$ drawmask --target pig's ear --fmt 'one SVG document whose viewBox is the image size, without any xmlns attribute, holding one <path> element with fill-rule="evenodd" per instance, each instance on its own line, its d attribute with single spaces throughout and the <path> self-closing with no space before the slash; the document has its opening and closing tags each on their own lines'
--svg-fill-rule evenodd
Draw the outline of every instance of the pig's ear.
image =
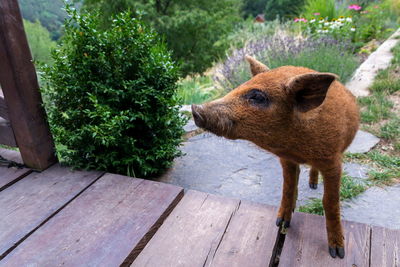
<svg viewBox="0 0 400 267">
<path fill-rule="evenodd" d="M 286 85 L 286 89 L 289 90 L 291 96 L 295 98 L 295 106 L 298 110 L 302 112 L 306 112 L 317 107 L 321 105 L 325 99 L 328 90 L 331 84 L 334 80 L 338 78 L 335 74 L 329 73 L 309 73 L 295 76 L 288 81 Z"/>
<path fill-rule="evenodd" d="M 250 69 L 253 76 L 254 76 L 260 73 L 268 71 L 269 69 L 267 66 L 258 61 L 254 58 L 250 56 L 246 55 L 245 57 L 248 62 L 250 65 Z"/>
</svg>

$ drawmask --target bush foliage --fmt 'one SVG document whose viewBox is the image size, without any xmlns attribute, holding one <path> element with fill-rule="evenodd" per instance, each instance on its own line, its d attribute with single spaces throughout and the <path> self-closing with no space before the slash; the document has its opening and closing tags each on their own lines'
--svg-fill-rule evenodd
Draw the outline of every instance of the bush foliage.
<svg viewBox="0 0 400 267">
<path fill-rule="evenodd" d="M 169 49 L 171 49 L 175 60 L 181 61 L 182 65 L 182 76 L 194 73 L 200 73 L 211 67 L 212 63 L 222 57 L 229 44 L 225 41 L 225 37 L 232 32 L 236 23 L 240 21 L 240 12 L 242 0 L 221 0 L 217 1 L 203 0 L 182 0 L 178 1 L 164 0 L 151 1 L 143 0 L 82 0 L 83 8 L 91 10 L 99 10 L 101 15 L 103 27 L 108 27 L 110 19 L 113 15 L 129 9 L 134 10 L 138 10 L 143 13 L 143 19 L 147 24 L 152 26 L 158 33 L 164 36 Z"/>
<path fill-rule="evenodd" d="M 55 63 L 51 66 L 43 66 L 45 84 L 43 92 L 50 123 L 57 147 L 57 152 L 61 161 L 78 168 L 87 168 L 96 169 L 133 176 L 147 176 L 159 173 L 170 164 L 175 156 L 179 155 L 177 148 L 181 141 L 184 119 L 179 115 L 177 99 L 175 95 L 178 70 L 165 46 L 153 31 L 146 27 L 140 20 L 133 18 L 130 13 L 123 13 L 114 18 L 108 30 L 99 30 L 99 17 L 87 14 L 78 15 L 76 11 L 66 8 L 71 17 L 65 24 L 65 35 L 59 48 L 51 54 Z"/>
</svg>

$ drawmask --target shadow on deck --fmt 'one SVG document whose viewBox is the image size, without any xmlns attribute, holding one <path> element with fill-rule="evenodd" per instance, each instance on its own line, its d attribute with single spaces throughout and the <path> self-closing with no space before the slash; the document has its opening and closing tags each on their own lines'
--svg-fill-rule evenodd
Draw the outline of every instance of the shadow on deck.
<svg viewBox="0 0 400 267">
<path fill-rule="evenodd" d="M 294 213 L 291 226 L 286 236 L 279 234 L 275 225 L 276 207 L 221 197 L 196 191 L 183 192 L 182 188 L 172 185 L 95 171 L 72 171 L 57 164 L 40 173 L 25 169 L 0 167 L 0 266 L 156 266 L 278 266 L 291 266 L 400 266 L 400 231 L 345 221 L 346 241 L 346 255 L 343 260 L 330 258 L 328 251 L 323 217 L 301 213 Z M 17 160 L 18 153 L 1 150 L 0 155 Z"/>
</svg>

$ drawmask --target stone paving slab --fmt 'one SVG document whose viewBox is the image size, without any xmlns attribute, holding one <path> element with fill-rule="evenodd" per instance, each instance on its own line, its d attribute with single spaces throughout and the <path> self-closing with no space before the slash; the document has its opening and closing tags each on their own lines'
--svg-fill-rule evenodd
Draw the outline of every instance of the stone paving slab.
<svg viewBox="0 0 400 267">
<path fill-rule="evenodd" d="M 351 145 L 348 147 L 347 152 L 354 153 L 365 153 L 369 151 L 376 145 L 379 143 L 380 139 L 372 134 L 369 133 L 364 131 L 359 130 L 356 135 Z"/>
<path fill-rule="evenodd" d="M 278 157 L 259 148 L 255 145 L 247 141 L 241 140 L 230 140 L 218 137 L 209 133 L 204 133 L 193 137 L 183 144 L 181 149 L 185 155 L 176 159 L 172 168 L 157 180 L 181 186 L 186 189 L 190 189 L 242 199 L 273 205 L 279 205 L 281 197 L 282 185 L 282 172 Z M 309 170 L 306 166 L 302 166 L 299 184 L 299 194 L 298 205 L 303 205 L 307 203 L 310 198 L 318 198 L 322 197 L 323 187 L 321 184 L 317 190 L 310 189 L 308 185 L 308 176 Z M 367 170 L 365 166 L 352 163 L 345 163 L 344 170 L 350 175 L 358 178 L 366 177 Z"/>
<path fill-rule="evenodd" d="M 382 188 L 378 187 L 372 187 L 362 194 L 354 199 L 345 203 L 342 208 L 342 217 L 346 220 L 361 222 L 393 229 L 400 229 L 400 184 L 390 187 L 386 187 Z"/>
</svg>

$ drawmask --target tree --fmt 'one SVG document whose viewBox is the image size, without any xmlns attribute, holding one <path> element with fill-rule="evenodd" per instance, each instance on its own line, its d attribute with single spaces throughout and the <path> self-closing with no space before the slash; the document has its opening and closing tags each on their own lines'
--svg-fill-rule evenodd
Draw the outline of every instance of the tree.
<svg viewBox="0 0 400 267">
<path fill-rule="evenodd" d="M 266 4 L 268 0 L 244 0 L 243 8 L 242 9 L 244 17 L 248 17 L 249 16 L 254 17 L 258 15 L 259 14 L 264 13 L 266 5 Z"/>
<path fill-rule="evenodd" d="M 22 14 L 24 19 L 28 20 L 32 22 L 40 21 L 41 25 L 47 29 L 50 33 L 51 38 L 54 40 L 58 40 L 61 35 L 61 27 L 66 16 L 66 13 L 63 8 L 63 0 L 19 0 Z"/>
<path fill-rule="evenodd" d="M 31 51 L 32 57 L 34 61 L 38 61 L 46 63 L 51 63 L 51 50 L 56 47 L 56 43 L 50 39 L 50 34 L 47 29 L 43 27 L 39 21 L 34 22 L 36 23 L 29 22 L 31 21 L 24 20 L 24 27 L 27 35 L 29 46 Z"/>
<path fill-rule="evenodd" d="M 304 3 L 304 0 L 268 0 L 265 7 L 265 18 L 269 20 L 277 19 L 276 18 L 276 17 L 285 18 L 295 15 L 300 11 Z"/>
<path fill-rule="evenodd" d="M 83 0 L 83 7 L 90 10 L 98 10 L 103 18 L 103 26 L 106 28 L 112 15 L 128 9 L 137 10 L 142 10 L 142 18 L 146 23 L 151 25 L 160 33 L 164 35 L 169 48 L 172 49 L 174 59 L 181 62 L 183 75 L 198 72 L 202 72 L 212 65 L 213 62 L 223 55 L 229 44 L 225 41 L 225 37 L 233 30 L 235 25 L 240 19 L 241 0 L 221 0 L 217 1 L 207 0 L 150 0 L 152 1 L 118 0 L 111 1 L 105 0 Z"/>
</svg>

